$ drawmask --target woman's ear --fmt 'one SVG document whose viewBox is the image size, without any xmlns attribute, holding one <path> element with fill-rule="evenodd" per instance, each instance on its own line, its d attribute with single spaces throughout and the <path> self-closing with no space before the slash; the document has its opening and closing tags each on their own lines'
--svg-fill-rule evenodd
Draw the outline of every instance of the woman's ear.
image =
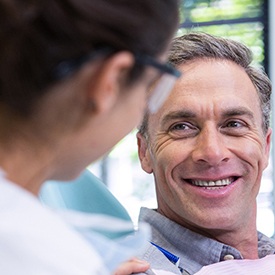
<svg viewBox="0 0 275 275">
<path fill-rule="evenodd" d="M 114 106 L 119 98 L 122 87 L 126 80 L 129 71 L 133 67 L 134 63 L 134 56 L 129 52 L 124 51 L 115 54 L 110 57 L 102 62 L 97 69 L 96 74 L 95 72 L 96 77 L 92 78 L 89 86 L 88 93 L 88 99 L 92 102 L 95 109 L 94 111 L 98 113 L 106 112 Z"/>
<path fill-rule="evenodd" d="M 138 154 L 142 169 L 149 174 L 151 174 L 153 171 L 151 164 L 151 157 L 150 152 L 148 147 L 148 143 L 143 135 L 139 133 L 137 133 L 136 138 L 137 136 L 138 150 Z"/>
</svg>

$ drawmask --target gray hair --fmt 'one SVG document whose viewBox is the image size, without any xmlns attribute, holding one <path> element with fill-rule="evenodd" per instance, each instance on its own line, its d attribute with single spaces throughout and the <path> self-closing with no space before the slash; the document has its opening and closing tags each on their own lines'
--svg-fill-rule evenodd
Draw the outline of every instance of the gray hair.
<svg viewBox="0 0 275 275">
<path fill-rule="evenodd" d="M 241 43 L 236 41 L 203 33 L 196 33 L 198 32 L 186 34 L 173 39 L 168 58 L 169 63 L 176 67 L 182 64 L 199 59 L 219 59 L 232 61 L 243 68 L 251 80 L 258 94 L 260 102 L 262 114 L 262 127 L 265 134 L 270 126 L 271 101 L 271 84 L 270 80 L 262 68 L 258 68 L 251 65 L 252 59 L 252 54 L 251 50 Z M 146 137 L 148 133 L 148 112 L 146 112 L 144 116 L 143 121 L 139 128 L 139 132 Z"/>
</svg>

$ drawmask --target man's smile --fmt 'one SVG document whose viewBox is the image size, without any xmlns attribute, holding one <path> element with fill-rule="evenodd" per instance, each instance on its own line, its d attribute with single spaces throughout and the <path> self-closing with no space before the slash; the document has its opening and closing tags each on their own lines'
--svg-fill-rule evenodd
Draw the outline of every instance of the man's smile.
<svg viewBox="0 0 275 275">
<path fill-rule="evenodd" d="M 197 186 L 201 187 L 214 188 L 219 188 L 227 186 L 233 183 L 237 178 L 238 177 L 230 177 L 226 178 L 217 180 L 204 180 L 188 179 L 184 180 L 191 184 Z"/>
</svg>

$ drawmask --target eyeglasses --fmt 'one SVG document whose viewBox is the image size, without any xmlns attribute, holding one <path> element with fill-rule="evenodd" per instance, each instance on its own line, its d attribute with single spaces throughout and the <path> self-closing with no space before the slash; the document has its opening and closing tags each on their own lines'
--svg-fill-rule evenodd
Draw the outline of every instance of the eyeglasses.
<svg viewBox="0 0 275 275">
<path fill-rule="evenodd" d="M 151 95 L 148 101 L 148 108 L 151 113 L 156 113 L 160 107 L 161 107 L 173 88 L 177 79 L 181 76 L 181 72 L 179 71 L 169 64 L 165 63 L 164 64 L 160 63 L 151 57 L 146 55 L 136 54 L 135 57 L 137 63 L 154 67 L 162 73 L 156 84 L 152 88 L 150 91 Z"/>
<path fill-rule="evenodd" d="M 138 53 L 139 54 L 134 54 L 136 63 L 147 66 L 150 66 L 155 68 L 161 72 L 161 76 L 158 80 L 156 84 L 151 91 L 151 95 L 148 101 L 148 108 L 151 113 L 155 113 L 161 107 L 173 88 L 176 81 L 181 75 L 181 72 L 176 69 L 172 66 L 166 63 L 162 64 L 153 58 L 149 56 L 144 54 Z M 53 73 L 53 77 L 55 80 L 59 80 L 69 76 L 73 73 L 85 63 L 97 57 L 104 56 L 114 53 L 116 50 L 110 47 L 104 47 L 96 50 L 86 55 L 80 57 L 67 60 L 60 62 L 57 67 L 54 68 Z"/>
<path fill-rule="evenodd" d="M 83 55 L 79 57 L 73 58 L 63 61 L 60 62 L 53 70 L 52 75 L 55 81 L 56 80 L 60 80 L 71 75 L 72 74 L 83 65 L 87 62 L 88 62 L 97 58 L 97 57 L 106 56 L 115 52 L 115 50 L 110 47 L 104 47 L 102 48 L 96 49 L 93 51 L 85 55 Z"/>
</svg>

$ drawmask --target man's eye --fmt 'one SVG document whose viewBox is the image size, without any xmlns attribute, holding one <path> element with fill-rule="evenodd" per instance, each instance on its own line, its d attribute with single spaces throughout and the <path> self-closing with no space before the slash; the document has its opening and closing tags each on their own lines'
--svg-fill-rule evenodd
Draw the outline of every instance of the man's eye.
<svg viewBox="0 0 275 275">
<path fill-rule="evenodd" d="M 243 123 L 239 121 L 231 121 L 227 123 L 224 128 L 226 127 L 235 128 L 239 128 L 244 126 L 244 123 Z"/>
<path fill-rule="evenodd" d="M 198 133 L 199 129 L 193 125 L 189 123 L 176 123 L 170 127 L 169 132 L 171 136 L 177 139 L 180 138 L 189 138 L 194 136 Z"/>
<path fill-rule="evenodd" d="M 187 130 L 191 128 L 187 125 L 182 123 L 181 124 L 177 124 L 172 126 L 171 129 L 172 130 Z"/>
<path fill-rule="evenodd" d="M 237 120 L 233 120 L 225 123 L 224 124 L 221 128 L 222 132 L 229 135 L 237 136 L 241 136 L 245 134 L 249 131 L 249 125 L 244 122 L 244 121 Z"/>
</svg>

